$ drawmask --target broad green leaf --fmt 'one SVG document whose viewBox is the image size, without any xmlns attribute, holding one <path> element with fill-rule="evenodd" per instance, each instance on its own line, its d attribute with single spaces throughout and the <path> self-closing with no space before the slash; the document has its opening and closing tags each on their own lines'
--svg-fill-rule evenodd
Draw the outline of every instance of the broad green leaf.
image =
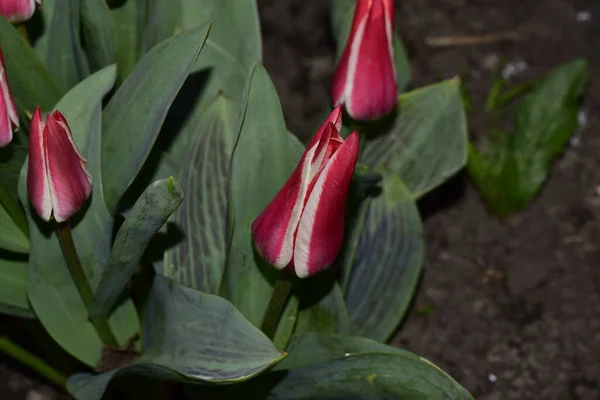
<svg viewBox="0 0 600 400">
<path fill-rule="evenodd" d="M 141 169 L 153 146 L 170 106 L 186 78 L 202 47 L 209 31 L 210 23 L 167 40 L 156 46 L 144 56 L 108 104 L 103 115 L 102 152 L 102 173 L 106 200 L 109 211 L 114 211 L 120 198 Z"/>
<path fill-rule="evenodd" d="M 332 279 L 327 279 L 332 274 L 326 273 L 322 273 L 300 282 L 298 290 L 302 292 L 296 327 L 294 333 L 296 334 L 308 332 L 327 333 L 347 333 L 349 330 L 349 319 L 342 291 L 338 283 Z"/>
<path fill-rule="evenodd" d="M 340 58 L 344 50 L 351 28 L 356 0 L 332 0 L 332 10 L 331 17 L 333 33 L 337 43 L 337 53 L 336 60 Z M 396 69 L 397 83 L 399 91 L 403 91 L 407 89 L 410 83 L 411 79 L 410 62 L 403 43 L 398 34 L 394 33 L 394 57 Z"/>
<path fill-rule="evenodd" d="M 20 230 L 4 207 L 0 203 L 0 248 L 3 249 L 14 252 L 23 253 L 27 253 L 29 249 L 29 238 Z"/>
<path fill-rule="evenodd" d="M 29 304 L 27 296 L 27 261 L 9 259 L 4 257 L 4 255 L 0 255 L 0 313 L 3 313 L 20 317 L 29 318 L 36 318 Z"/>
<path fill-rule="evenodd" d="M 81 19 L 83 40 L 85 44 L 85 49 L 91 70 L 95 71 L 107 66 L 116 63 L 117 59 L 116 52 L 116 40 L 115 27 L 112 16 L 107 4 L 106 0 L 81 0 Z"/>
<path fill-rule="evenodd" d="M 180 0 L 182 4 L 182 10 L 181 25 L 183 30 L 193 29 L 209 20 L 214 24 L 207 45 L 219 50 L 242 65 L 245 70 L 261 58 L 262 49 L 258 11 L 255 0 Z"/>
<path fill-rule="evenodd" d="M 266 336 L 245 319 L 229 302 L 217 296 L 205 294 L 179 285 L 175 282 L 157 275 L 150 294 L 144 333 L 144 354 L 131 366 L 98 375 L 78 374 L 70 378 L 68 384 L 69 391 L 79 400 L 100 400 L 108 383 L 116 376 L 130 374 L 143 374 L 154 378 L 203 383 L 236 383 L 255 376 L 282 359 L 286 355 L 276 349 Z"/>
<path fill-rule="evenodd" d="M 40 7 L 37 12 L 41 15 L 40 22 L 41 20 L 41 32 L 34 44 L 34 49 L 39 58 L 42 58 L 46 53 L 47 46 L 49 33 L 49 27 L 52 22 L 53 14 L 55 8 L 55 4 L 57 0 L 43 0 L 43 7 Z M 29 20 L 28 23 L 35 23 L 34 20 Z"/>
<path fill-rule="evenodd" d="M 307 334 L 294 337 L 289 347 L 289 356 L 268 372 L 243 384 L 210 388 L 187 385 L 185 389 L 190 399 L 219 398 L 246 398 L 250 392 L 256 399 L 389 399 L 426 400 L 437 399 L 460 400 L 473 400 L 472 396 L 452 378 L 430 362 L 414 354 L 363 338 L 335 335 Z"/>
<path fill-rule="evenodd" d="M 53 81 L 48 72 L 33 50 L 11 24 L 4 18 L 0 18 L 0 44 L 4 57 L 6 72 L 11 89 L 19 108 L 32 112 L 38 106 L 45 111 L 51 110 L 60 98 L 61 92 Z"/>
<path fill-rule="evenodd" d="M 403 354 L 381 353 L 360 353 L 321 363 L 309 365 L 278 374 L 269 374 L 264 377 L 265 384 L 270 379 L 273 385 L 268 392 L 269 399 L 380 399 L 384 398 L 391 399 L 427 400 L 436 399 L 461 400 L 473 400 L 472 396 L 447 374 L 426 360 Z M 248 385 L 262 386 L 261 378 Z"/>
<path fill-rule="evenodd" d="M 171 37 L 179 30 L 181 30 L 182 7 L 181 0 L 149 0 L 148 9 L 148 20 L 146 28 L 143 35 L 142 44 L 142 54 L 145 53 L 155 45 Z M 208 20 L 198 21 L 194 28 Z"/>
<path fill-rule="evenodd" d="M 257 63 L 249 76 L 243 110 L 240 119 L 238 134 L 231 161 L 229 194 L 230 202 L 230 236 L 227 261 L 220 292 L 233 303 L 249 321 L 258 326 L 261 321 L 271 294 L 278 271 L 261 259 L 254 249 L 251 238 L 251 225 L 254 220 L 270 202 L 286 181 L 293 170 L 288 155 L 289 139 L 277 93 L 264 67 Z"/>
<path fill-rule="evenodd" d="M 441 183 L 465 165 L 467 156 L 467 131 L 466 118 L 460 91 L 460 81 L 456 78 L 400 95 L 398 106 L 398 113 L 391 127 L 386 129 L 367 141 L 363 147 L 363 162 L 376 171 L 382 169 L 391 171 L 399 175 L 416 198 L 421 196 Z"/>
<path fill-rule="evenodd" d="M 28 278 L 28 293 L 30 302 L 38 318 L 55 341 L 70 354 L 90 366 L 95 366 L 101 355 L 102 343 L 88 319 L 87 309 L 80 297 L 69 271 L 52 224 L 40 220 L 30 206 L 26 206 L 30 230 L 30 252 Z M 75 87 L 56 106 L 65 116 L 73 133 L 73 138 L 79 150 L 88 161 L 87 166 L 92 177 L 93 189 L 90 204 L 71 219 L 74 241 L 85 272 L 93 289 L 97 286 L 104 266 L 109 256 L 113 221 L 104 204 L 100 166 L 100 154 L 101 100 L 114 84 L 117 70 L 112 66 L 95 73 Z M 120 344 L 125 344 L 139 329 L 136 312 L 132 302 L 124 301 L 111 316 L 109 323 Z M 19 191 L 22 204 L 29 205 L 26 184 L 27 163 L 21 174 Z"/>
<path fill-rule="evenodd" d="M 169 152 L 181 154 L 187 150 L 187 145 L 197 130 L 196 123 L 218 94 L 223 92 L 233 103 L 237 112 L 238 103 L 242 100 L 245 82 L 252 65 L 261 58 L 261 40 L 257 8 L 255 0 L 181 0 L 182 4 L 181 26 L 183 30 L 191 29 L 208 20 L 212 21 L 212 25 L 210 35 L 202 52 L 195 64 L 188 80 L 182 89 L 180 96 L 185 98 L 186 109 L 179 111 L 173 118 L 177 120 L 178 125 L 177 134 L 169 133 Z"/>
<path fill-rule="evenodd" d="M 348 311 L 351 321 L 353 334 L 385 342 L 395 331 L 409 305 L 418 281 L 424 254 L 423 230 L 418 210 L 410 192 L 394 173 L 384 174 L 382 192 L 370 201 L 370 205 L 364 220 L 362 232 L 353 260 L 345 294 Z"/>
<path fill-rule="evenodd" d="M 469 173 L 491 207 L 502 216 L 519 211 L 529 203 L 541 189 L 548 176 L 554 159 L 562 153 L 577 127 L 577 120 L 581 99 L 586 90 L 588 78 L 588 66 L 586 61 L 579 59 L 556 68 L 529 93 L 523 99 L 516 111 L 514 132 L 494 131 L 485 149 L 481 152 L 471 145 L 469 152 Z"/>
<path fill-rule="evenodd" d="M 179 174 L 186 200 L 176 212 L 172 220 L 185 235 L 180 243 L 165 253 L 163 274 L 189 287 L 208 293 L 218 293 L 225 264 L 227 240 L 227 215 L 229 166 L 236 133 L 233 105 L 230 100 L 223 95 L 219 95 L 202 116 L 194 125 L 196 129 L 186 147 L 188 152 L 180 154 L 175 147 L 171 153 L 176 160 L 185 160 Z"/>
<path fill-rule="evenodd" d="M 111 10 L 115 25 L 116 39 L 116 54 L 117 58 L 119 82 L 123 82 L 133 70 L 141 56 L 142 38 L 147 25 L 149 0 L 125 0 L 120 6 Z"/>
<path fill-rule="evenodd" d="M 47 40 L 44 53 L 39 55 L 44 62 L 50 75 L 62 93 L 65 93 L 83 79 L 89 75 L 89 67 L 80 43 L 80 5 L 79 0 L 63 0 L 54 2 L 55 8 L 52 13 L 52 19 L 48 28 Z"/>
<path fill-rule="evenodd" d="M 5 188 L 13 198 L 18 199 L 18 185 L 20 173 L 28 153 L 28 138 L 20 131 L 16 132 L 11 145 L 0 149 L 0 181 Z M 26 145 L 16 144 L 19 140 L 26 143 Z"/>
<path fill-rule="evenodd" d="M 398 354 L 419 359 L 417 355 L 407 351 L 365 338 L 359 337 L 348 336 L 337 334 L 326 334 L 320 333 L 308 332 L 301 334 L 295 334 L 292 339 L 287 349 L 288 356 L 278 364 L 274 366 L 273 370 L 286 370 L 325 362 L 347 356 L 363 353 L 387 353 Z"/>
<path fill-rule="evenodd" d="M 183 200 L 181 189 L 174 179 L 169 179 L 158 181 L 148 187 L 136 203 L 117 233 L 110 257 L 103 271 L 102 278 L 95 293 L 89 312 L 90 316 L 103 315 L 108 315 L 132 277 L 150 241 L 163 225 L 169 217 L 179 206 Z"/>
</svg>

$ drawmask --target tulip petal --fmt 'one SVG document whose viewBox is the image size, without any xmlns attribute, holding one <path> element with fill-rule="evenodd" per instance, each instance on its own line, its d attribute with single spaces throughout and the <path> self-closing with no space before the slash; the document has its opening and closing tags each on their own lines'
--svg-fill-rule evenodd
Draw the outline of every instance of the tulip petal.
<svg viewBox="0 0 600 400">
<path fill-rule="evenodd" d="M 342 124 L 342 105 L 337 105 L 324 122 L 319 128 L 307 146 L 307 149 L 309 149 L 315 145 L 316 143 L 320 141 L 323 134 L 325 130 L 330 123 L 334 126 L 336 132 L 340 131 Z M 340 137 L 338 132 L 338 137 Z"/>
<path fill-rule="evenodd" d="M 0 78 L 0 90 L 3 93 L 0 93 L 0 147 L 7 146 L 11 141 L 13 136 L 13 132 L 12 125 L 10 120 L 8 106 L 6 103 L 6 98 L 3 94 L 4 90 L 4 86 L 2 81 Z"/>
<path fill-rule="evenodd" d="M 310 163 L 317 146 L 313 146 L 302 158 L 299 164 L 286 183 L 271 202 L 252 224 L 252 235 L 257 249 L 261 256 L 274 266 L 281 269 L 285 267 L 290 263 L 293 253 L 293 235 L 296 230 L 298 221 L 300 217 L 308 184 L 304 178 L 310 170 Z"/>
<path fill-rule="evenodd" d="M 0 48 L 0 147 L 4 147 L 10 143 L 13 137 L 13 127 L 18 127 L 19 123 L 17 110 L 7 81 L 6 73 L 4 67 L 4 61 L 2 52 Z"/>
<path fill-rule="evenodd" d="M 45 125 L 39 107 L 34 112 L 30 125 L 29 142 L 29 154 L 27 180 L 28 193 L 32 204 L 38 215 L 45 221 L 49 221 L 52 214 L 52 203 L 48 178 L 47 169 L 46 150 L 44 132 Z"/>
<path fill-rule="evenodd" d="M 317 178 L 313 189 L 310 194 L 299 222 L 293 257 L 296 275 L 301 278 L 310 276 L 330 266 L 335 260 L 342 244 L 344 227 L 345 205 L 351 181 L 359 153 L 359 134 L 355 131 L 345 140 L 329 160 L 324 168 Z"/>
<path fill-rule="evenodd" d="M 13 127 L 19 127 L 19 120 L 17 108 L 13 97 L 12 93 L 8 84 L 8 80 L 6 72 L 4 65 L 5 65 L 2 51 L 0 48 L 0 89 L 3 96 L 5 100 L 7 109 L 8 115 Z"/>
<path fill-rule="evenodd" d="M 328 120 L 315 136 L 317 140 L 313 139 L 301 159 L 299 164 L 286 183 L 267 207 L 252 224 L 252 234 L 257 250 L 269 263 L 278 268 L 284 268 L 291 262 L 294 251 L 294 240 L 300 218 L 315 176 L 322 170 L 332 150 L 329 144 L 332 137 L 337 141 L 342 141 L 332 122 Z M 332 119 L 337 122 L 337 117 Z"/>
<path fill-rule="evenodd" d="M 2 15 L 12 22 L 26 21 L 26 20 L 30 19 L 34 12 L 35 11 L 36 3 L 41 4 L 41 0 L 0 0 L 0 15 Z"/>
<path fill-rule="evenodd" d="M 53 115 L 47 119 L 45 133 L 46 140 L 48 176 L 50 184 L 50 192 L 52 203 L 53 215 L 57 222 L 65 221 L 73 215 L 86 201 L 92 192 L 91 177 L 86 168 L 85 159 L 79 154 L 66 121 L 60 112 L 55 111 Z"/>
<path fill-rule="evenodd" d="M 368 16 L 365 20 L 364 33 L 355 40 L 357 44 L 353 43 L 356 58 L 350 60 L 349 84 L 346 94 L 346 107 L 349 114 L 355 119 L 362 120 L 377 118 L 390 112 L 396 103 L 397 99 L 396 74 L 393 56 L 393 50 L 391 38 L 391 23 L 386 21 L 384 8 L 382 0 L 375 0 Z"/>
</svg>

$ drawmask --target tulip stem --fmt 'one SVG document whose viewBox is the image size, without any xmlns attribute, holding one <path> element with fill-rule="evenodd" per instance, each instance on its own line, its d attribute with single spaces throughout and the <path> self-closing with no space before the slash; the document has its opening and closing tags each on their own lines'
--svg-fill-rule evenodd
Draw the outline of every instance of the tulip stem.
<svg viewBox="0 0 600 400">
<path fill-rule="evenodd" d="M 293 283 L 291 277 L 284 272 L 279 275 L 265 313 L 263 319 L 261 329 L 264 334 L 271 340 L 274 338 L 277 326 L 287 303 Z"/>
<path fill-rule="evenodd" d="M 87 311 L 91 305 L 93 297 L 93 292 L 83 269 L 75 247 L 70 226 L 67 221 L 62 223 L 57 223 L 57 230 L 64 256 L 66 260 L 72 277 Z M 119 345 L 108 324 L 107 319 L 101 316 L 99 317 L 91 317 L 90 320 L 104 344 L 109 346 L 118 347 Z"/>
<path fill-rule="evenodd" d="M 3 353 L 11 357 L 33 370 L 64 391 L 66 391 L 66 385 L 67 379 L 66 377 L 44 361 L 12 341 L 6 337 L 0 337 L 0 353 Z"/>
<path fill-rule="evenodd" d="M 25 236 L 29 237 L 29 233 L 27 220 L 23 210 L 19 203 L 10 193 L 3 182 L 0 179 L 0 203 L 5 209 L 11 218 L 17 226 L 25 235 Z"/>
</svg>

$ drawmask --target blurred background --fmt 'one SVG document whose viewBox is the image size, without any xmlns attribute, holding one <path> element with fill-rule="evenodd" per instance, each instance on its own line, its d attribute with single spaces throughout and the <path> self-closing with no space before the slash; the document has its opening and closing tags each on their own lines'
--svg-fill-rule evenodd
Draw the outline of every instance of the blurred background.
<svg viewBox="0 0 600 400">
<path fill-rule="evenodd" d="M 429 359 L 448 372 L 480 400 L 546 399 L 551 400 L 600 399 L 600 224 L 600 82 L 596 78 L 600 70 L 600 0 L 397 0 L 396 24 L 411 59 L 414 88 L 459 75 L 469 95 L 469 135 L 475 143 L 487 134 L 488 126 L 482 110 L 489 91 L 499 73 L 512 84 L 529 81 L 574 58 L 585 57 L 590 63 L 590 87 L 578 120 L 580 125 L 566 152 L 553 167 L 551 177 L 539 197 L 521 213 L 502 221 L 488 210 L 464 171 L 420 202 L 426 233 L 426 262 L 419 292 L 408 316 L 392 343 Z M 313 134 L 329 102 L 329 84 L 334 66 L 334 45 L 329 26 L 329 1 L 320 0 L 258 0 L 264 43 L 264 62 L 279 92 L 289 129 L 305 139 Z M 0 359 L 0 399 L 65 399 L 24 369 L 6 359 Z"/>
</svg>

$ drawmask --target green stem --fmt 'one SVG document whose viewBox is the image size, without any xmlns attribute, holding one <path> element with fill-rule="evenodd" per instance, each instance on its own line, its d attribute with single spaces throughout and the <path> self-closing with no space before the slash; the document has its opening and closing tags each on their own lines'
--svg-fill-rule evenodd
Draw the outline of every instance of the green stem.
<svg viewBox="0 0 600 400">
<path fill-rule="evenodd" d="M 31 43 L 27 29 L 25 24 L 23 23 L 19 23 L 15 25 L 16 30 L 17 30 L 26 42 L 27 44 L 31 45 Z"/>
<path fill-rule="evenodd" d="M 22 232 L 29 238 L 29 233 L 27 220 L 23 210 L 19 203 L 10 193 L 3 182 L 0 179 L 0 203 L 5 209 L 8 213 L 11 218 Z"/>
<path fill-rule="evenodd" d="M 273 292 L 263 319 L 261 329 L 264 334 L 272 340 L 274 337 L 278 323 L 287 303 L 293 283 L 291 277 L 282 271 L 279 276 L 274 288 Z"/>
<path fill-rule="evenodd" d="M 24 349 L 6 337 L 0 337 L 0 352 L 1 352 L 13 358 L 33 370 L 64 391 L 66 391 L 66 384 L 67 378 L 44 361 L 28 351 Z"/>
<path fill-rule="evenodd" d="M 93 298 L 93 292 L 85 274 L 78 256 L 72 236 L 71 229 L 67 221 L 62 223 L 57 223 L 57 232 L 60 240 L 61 246 L 71 274 L 86 309 L 89 309 Z M 102 316 L 90 318 L 90 321 L 94 326 L 97 332 L 104 344 L 115 347 L 119 345 L 109 326 L 107 320 Z"/>
</svg>

